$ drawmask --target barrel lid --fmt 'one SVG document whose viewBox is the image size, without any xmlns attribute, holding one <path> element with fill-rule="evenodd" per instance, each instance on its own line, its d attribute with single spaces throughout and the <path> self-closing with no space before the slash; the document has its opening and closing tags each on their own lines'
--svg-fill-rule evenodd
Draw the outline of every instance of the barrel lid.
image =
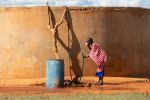
<svg viewBox="0 0 150 100">
<path fill-rule="evenodd" d="M 47 59 L 50 60 L 60 61 L 64 61 L 64 59 Z"/>
</svg>

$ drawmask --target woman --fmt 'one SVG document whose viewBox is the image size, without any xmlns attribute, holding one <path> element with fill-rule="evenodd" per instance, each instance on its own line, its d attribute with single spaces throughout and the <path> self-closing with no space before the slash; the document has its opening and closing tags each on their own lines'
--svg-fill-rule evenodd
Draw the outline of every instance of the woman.
<svg viewBox="0 0 150 100">
<path fill-rule="evenodd" d="M 103 79 L 104 73 L 104 69 L 107 58 L 107 54 L 106 53 L 101 47 L 98 43 L 94 42 L 92 38 L 88 38 L 85 44 L 89 49 L 90 51 L 89 55 L 83 57 L 85 58 L 89 57 L 95 62 L 97 66 L 97 70 L 96 75 L 99 79 L 99 82 L 98 80 L 97 85 L 103 85 Z"/>
</svg>

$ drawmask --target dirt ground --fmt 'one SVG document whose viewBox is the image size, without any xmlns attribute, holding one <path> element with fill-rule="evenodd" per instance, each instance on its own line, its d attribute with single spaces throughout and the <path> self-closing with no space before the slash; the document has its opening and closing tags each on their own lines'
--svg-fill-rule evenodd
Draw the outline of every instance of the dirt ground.
<svg viewBox="0 0 150 100">
<path fill-rule="evenodd" d="M 15 86 L 11 87 L 11 86 L 4 87 L 0 87 L 0 95 L 50 95 L 59 94 L 63 95 L 66 94 L 83 93 L 91 93 L 98 94 L 103 93 L 107 94 L 114 93 L 143 93 L 150 94 L 150 80 L 147 78 L 134 78 L 116 77 L 105 77 L 104 80 L 104 85 L 98 86 L 93 84 L 97 81 L 97 78 L 95 77 L 84 77 L 82 80 L 82 84 L 72 87 L 68 87 L 53 89 L 47 89 L 45 85 L 45 84 L 36 85 L 28 86 Z M 67 79 L 69 78 L 64 78 Z"/>
</svg>

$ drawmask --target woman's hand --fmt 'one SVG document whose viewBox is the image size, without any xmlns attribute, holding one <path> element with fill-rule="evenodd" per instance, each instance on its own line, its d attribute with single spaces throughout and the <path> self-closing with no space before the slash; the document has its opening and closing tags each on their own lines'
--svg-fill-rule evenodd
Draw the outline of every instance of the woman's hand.
<svg viewBox="0 0 150 100">
<path fill-rule="evenodd" d="M 90 56 L 88 55 L 83 55 L 83 58 L 88 58 Z"/>
</svg>

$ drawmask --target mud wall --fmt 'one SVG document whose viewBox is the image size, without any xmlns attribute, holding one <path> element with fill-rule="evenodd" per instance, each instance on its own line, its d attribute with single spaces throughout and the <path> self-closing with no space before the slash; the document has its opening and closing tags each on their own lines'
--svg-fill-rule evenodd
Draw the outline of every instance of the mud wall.
<svg viewBox="0 0 150 100">
<path fill-rule="evenodd" d="M 76 75 L 80 75 L 81 67 L 81 53 L 84 52 L 84 54 L 88 53 L 88 49 L 84 45 L 85 39 L 88 37 L 93 37 L 97 42 L 101 44 L 108 54 L 109 57 L 106 66 L 106 76 L 139 76 L 148 75 L 150 72 L 150 66 L 149 62 L 150 58 L 150 45 L 149 47 L 150 39 L 150 10 L 146 9 L 134 8 L 71 8 L 70 13 L 66 18 L 63 23 L 58 29 L 59 38 L 58 39 L 58 47 L 61 58 L 65 60 L 65 75 L 68 76 L 69 74 L 68 59 L 68 50 L 72 51 L 71 52 L 71 56 L 72 66 L 73 71 Z M 46 63 L 47 59 L 55 59 L 52 46 L 52 35 L 47 28 L 47 24 L 49 23 L 49 17 L 53 20 L 53 25 L 60 20 L 63 12 L 63 8 L 50 8 L 51 12 L 51 16 L 48 15 L 48 11 L 47 7 L 37 7 L 23 8 L 17 7 L 19 8 L 0 8 L 0 66 L 0 79 L 17 79 L 34 78 L 38 78 L 45 77 L 46 67 Z M 85 64 L 84 75 L 95 75 L 95 64 L 89 58 L 85 60 Z M 69 28 L 71 36 L 70 38 L 72 47 L 68 48 L 68 33 L 67 20 L 70 26 Z"/>
</svg>

